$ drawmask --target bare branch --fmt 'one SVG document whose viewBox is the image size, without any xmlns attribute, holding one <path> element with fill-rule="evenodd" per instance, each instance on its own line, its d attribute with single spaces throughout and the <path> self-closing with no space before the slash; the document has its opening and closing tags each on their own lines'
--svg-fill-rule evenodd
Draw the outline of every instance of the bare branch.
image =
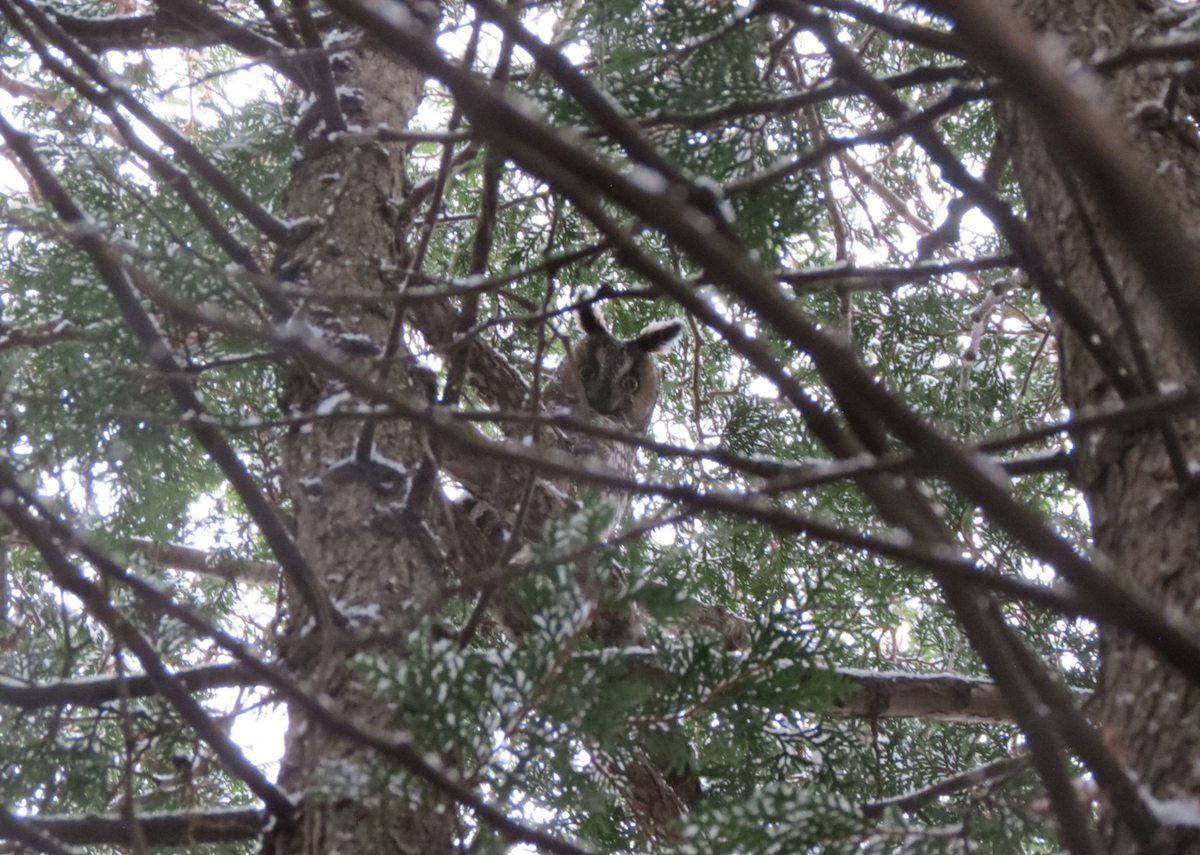
<svg viewBox="0 0 1200 855">
<path fill-rule="evenodd" d="M 132 847 L 137 845 L 187 847 L 193 844 L 253 840 L 262 834 L 268 817 L 263 811 L 251 808 L 227 808 L 211 810 L 174 813 L 139 812 L 134 818 L 132 827 L 128 817 L 113 814 L 78 816 L 37 816 L 18 819 L 17 823 L 32 832 L 48 834 L 65 844 L 86 846 L 105 845 Z"/>
<path fill-rule="evenodd" d="M 34 851 L 45 853 L 45 855 L 76 855 L 68 849 L 59 841 L 44 831 L 29 826 L 12 814 L 6 806 L 0 804 L 0 837 L 18 841 Z"/>
<path fill-rule="evenodd" d="M 854 89 L 843 80 L 828 80 L 815 85 L 806 90 L 773 98 L 753 101 L 735 101 L 719 106 L 690 113 L 673 113 L 664 109 L 636 121 L 641 128 L 653 128 L 664 126 L 698 129 L 741 117 L 764 115 L 783 115 L 854 93 Z M 968 80 L 976 77 L 967 66 L 936 66 L 916 69 L 880 79 L 881 83 L 896 89 L 954 80 Z"/>
<path fill-rule="evenodd" d="M 1029 764 L 1028 757 L 1023 755 L 999 760 L 944 779 L 922 789 L 902 795 L 860 805 L 860 811 L 869 818 L 882 818 L 886 811 L 893 808 L 906 813 L 915 812 L 925 805 L 943 796 L 993 783 L 1010 776 Z"/>
<path fill-rule="evenodd" d="M 141 675 L 83 678 L 33 684 L 28 684 L 0 675 L 0 703 L 25 709 L 62 705 L 98 706 L 119 700 L 123 695 L 128 698 L 149 696 L 159 692 L 151 676 Z M 200 691 L 214 688 L 251 686 L 258 684 L 246 669 L 236 664 L 224 664 L 176 671 L 173 675 L 187 691 Z"/>
<path fill-rule="evenodd" d="M 964 49 L 956 34 L 921 25 L 897 16 L 888 14 L 856 0 L 822 0 L 814 4 L 853 18 L 907 42 L 925 47 L 937 52 L 958 56 L 964 56 Z"/>
<path fill-rule="evenodd" d="M 222 552 L 198 549 L 178 544 L 166 544 L 144 539 L 135 538 L 126 542 L 126 549 L 143 553 L 153 566 L 165 567 L 216 576 L 230 581 L 269 585 L 278 582 L 280 566 L 270 562 L 236 558 Z"/>
<path fill-rule="evenodd" d="M 834 703 L 832 711 L 834 715 L 862 718 L 916 718 L 948 721 L 990 723 L 1013 721 L 1003 695 L 993 681 L 953 674 L 920 674 L 845 668 L 836 668 L 838 675 L 852 682 L 853 690 L 839 697 Z M 1086 700 L 1090 693 L 1078 693 L 1080 701 Z"/>
<path fill-rule="evenodd" d="M 335 87 L 334 79 L 328 57 L 318 54 L 309 65 L 313 84 L 313 89 L 324 125 L 323 132 L 327 134 L 346 131 L 346 123 Z M 308 49 L 321 51 L 324 47 L 307 0 L 291 0 L 291 5 L 295 15 L 300 36 Z M 237 46 L 232 40 L 230 44 Z"/>
<path fill-rule="evenodd" d="M 1014 266 L 1016 260 L 1010 255 L 969 259 L 954 259 L 939 263 L 928 263 L 902 267 L 872 268 L 858 268 L 847 265 L 808 270 L 779 270 L 774 275 L 778 280 L 793 285 L 797 294 L 815 293 L 825 289 L 820 283 L 830 283 L 827 287 L 846 288 L 852 290 L 891 290 L 903 284 L 954 273 L 971 273 Z"/>
</svg>

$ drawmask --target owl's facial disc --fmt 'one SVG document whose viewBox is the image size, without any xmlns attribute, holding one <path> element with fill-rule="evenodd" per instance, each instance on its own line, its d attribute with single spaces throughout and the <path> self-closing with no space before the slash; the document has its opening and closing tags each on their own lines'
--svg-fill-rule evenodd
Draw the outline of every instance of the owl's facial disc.
<svg viewBox="0 0 1200 855">
<path fill-rule="evenodd" d="M 625 414 L 628 409 L 630 397 L 639 385 L 637 365 L 640 354 L 631 353 L 624 347 L 602 346 L 588 349 L 579 367 L 579 374 L 589 407 L 600 416 L 619 416 Z"/>
</svg>

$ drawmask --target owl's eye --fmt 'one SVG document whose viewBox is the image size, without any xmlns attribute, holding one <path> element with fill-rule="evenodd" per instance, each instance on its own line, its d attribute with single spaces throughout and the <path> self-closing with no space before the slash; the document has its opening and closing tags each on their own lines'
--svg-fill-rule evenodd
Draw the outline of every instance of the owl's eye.
<svg viewBox="0 0 1200 855">
<path fill-rule="evenodd" d="M 621 383 L 621 388 L 625 391 L 632 393 L 637 391 L 639 384 L 638 378 L 631 374 L 622 378 Z"/>
<path fill-rule="evenodd" d="M 589 363 L 581 366 L 580 371 L 581 378 L 586 382 L 590 382 L 596 379 L 598 375 L 598 370 L 594 364 Z"/>
</svg>

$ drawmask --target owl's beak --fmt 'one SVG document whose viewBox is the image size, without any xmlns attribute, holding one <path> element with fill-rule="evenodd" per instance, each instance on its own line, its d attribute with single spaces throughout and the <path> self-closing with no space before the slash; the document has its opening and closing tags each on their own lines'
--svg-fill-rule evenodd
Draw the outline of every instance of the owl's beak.
<svg viewBox="0 0 1200 855">
<path fill-rule="evenodd" d="M 614 414 L 616 407 L 613 396 L 605 390 L 594 397 L 588 396 L 588 404 L 597 414 L 605 416 L 610 416 Z"/>
</svg>

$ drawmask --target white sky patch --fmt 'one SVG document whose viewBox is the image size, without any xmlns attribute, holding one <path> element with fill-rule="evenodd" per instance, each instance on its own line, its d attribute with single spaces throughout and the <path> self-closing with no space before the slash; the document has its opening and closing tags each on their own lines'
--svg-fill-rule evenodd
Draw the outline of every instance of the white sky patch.
<svg viewBox="0 0 1200 855">
<path fill-rule="evenodd" d="M 752 396 L 765 399 L 774 400 L 779 397 L 779 393 L 778 389 L 773 382 L 766 378 L 761 376 L 756 376 L 749 384 L 746 391 Z"/>
<path fill-rule="evenodd" d="M 794 41 L 800 54 L 816 57 L 825 55 L 825 50 L 821 41 L 812 33 L 806 30 L 802 30 L 793 36 Z"/>
<path fill-rule="evenodd" d="M 664 548 L 668 548 L 673 547 L 677 539 L 675 527 L 670 526 L 661 526 L 651 531 L 650 536 L 652 541 L 657 545 Z"/>
<path fill-rule="evenodd" d="M 963 233 L 964 243 L 970 243 L 970 237 L 980 237 L 993 234 L 995 230 L 990 220 L 977 208 L 972 208 L 963 215 L 961 222 L 961 229 Z"/>
<path fill-rule="evenodd" d="M 240 715 L 235 719 L 230 731 L 230 738 L 240 746 L 249 760 L 265 772 L 273 780 L 277 779 L 280 762 L 284 752 L 284 738 L 288 724 L 288 718 L 282 705 L 271 705 L 256 708 Z M 237 700 L 237 690 L 229 689 L 217 693 L 216 698 L 218 707 L 230 708 Z"/>
</svg>

